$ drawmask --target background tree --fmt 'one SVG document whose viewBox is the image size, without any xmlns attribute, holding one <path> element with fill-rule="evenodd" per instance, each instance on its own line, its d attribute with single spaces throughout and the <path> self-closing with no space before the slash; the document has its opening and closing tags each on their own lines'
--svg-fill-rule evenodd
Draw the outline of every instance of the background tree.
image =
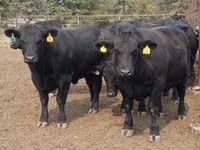
<svg viewBox="0 0 200 150">
<path fill-rule="evenodd" d="M 66 17 L 70 15 L 86 15 L 119 14 L 142 14 L 165 13 L 172 13 L 170 14 L 179 13 L 184 13 L 187 8 L 188 0 L 0 0 L 0 11 L 2 19 L 0 20 L 9 20 L 9 18 L 16 18 L 16 16 L 20 16 L 29 15 L 29 17 L 25 17 L 24 19 L 27 23 L 34 19 L 30 17 L 30 16 L 37 15 L 59 16 L 63 21 L 68 19 Z"/>
<path fill-rule="evenodd" d="M 142 14 L 150 14 L 158 12 L 158 5 L 157 1 L 153 0 L 135 0 L 134 5 L 135 9 L 135 13 Z"/>
</svg>

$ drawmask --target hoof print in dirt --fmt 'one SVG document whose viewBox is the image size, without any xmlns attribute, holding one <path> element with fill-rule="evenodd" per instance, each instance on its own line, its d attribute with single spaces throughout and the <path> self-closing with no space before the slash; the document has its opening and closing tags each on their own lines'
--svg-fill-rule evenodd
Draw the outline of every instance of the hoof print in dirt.
<svg viewBox="0 0 200 150">
<path fill-rule="evenodd" d="M 59 128 L 64 129 L 68 127 L 68 124 L 66 123 L 57 123 L 57 128 Z"/>
<path fill-rule="evenodd" d="M 153 144 L 153 142 L 157 143 L 160 142 L 160 135 L 154 136 L 156 135 L 150 135 L 149 139 L 151 143 L 152 142 Z"/>
<path fill-rule="evenodd" d="M 123 129 L 121 133 L 122 136 L 129 137 L 133 136 L 133 129 L 128 129 L 130 130 L 126 129 Z"/>
<path fill-rule="evenodd" d="M 45 127 L 49 125 L 49 123 L 47 122 L 38 122 L 37 127 Z"/>
</svg>

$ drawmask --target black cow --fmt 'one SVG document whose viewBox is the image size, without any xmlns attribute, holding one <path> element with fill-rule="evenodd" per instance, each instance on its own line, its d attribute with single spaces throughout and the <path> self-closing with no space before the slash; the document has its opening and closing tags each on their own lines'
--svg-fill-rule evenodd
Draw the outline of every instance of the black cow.
<svg viewBox="0 0 200 150">
<path fill-rule="evenodd" d="M 123 98 L 123 101 L 125 104 L 126 115 L 122 132 L 122 134 L 128 137 L 133 135 L 133 126 L 132 113 L 133 99 L 142 100 L 148 96 L 149 96 L 149 101 L 148 108 L 150 112 L 151 116 L 150 135 L 150 141 L 155 141 L 156 142 L 160 140 L 160 135 L 159 126 L 157 121 L 157 117 L 161 105 L 161 99 L 163 90 L 167 90 L 174 86 L 177 86 L 178 94 L 180 98 L 180 101 L 178 109 L 178 116 L 181 118 L 185 118 L 186 112 L 184 101 L 186 86 L 188 63 L 187 53 L 188 47 L 187 48 L 188 40 L 183 32 L 179 28 L 173 27 L 158 27 L 151 29 L 127 29 L 120 30 L 112 41 L 107 41 L 103 40 L 96 43 L 96 47 L 99 48 L 103 45 L 107 47 L 107 49 L 113 51 L 113 55 L 112 59 L 118 86 Z"/>
<path fill-rule="evenodd" d="M 198 39 L 194 32 L 192 28 L 188 23 L 182 16 L 175 15 L 170 17 L 169 18 L 157 20 L 145 20 L 141 19 L 130 21 L 117 21 L 112 24 L 103 25 L 105 26 L 103 27 L 113 32 L 116 32 L 118 28 L 123 27 L 142 28 L 151 28 L 159 26 L 164 26 L 166 25 L 175 26 L 183 30 L 187 37 L 189 41 L 189 53 L 188 53 L 190 61 L 189 64 L 190 64 L 189 78 L 190 76 L 189 84 L 192 84 L 195 80 L 194 81 L 195 76 L 193 68 L 195 60 L 196 54 L 198 47 Z M 172 95 L 171 100 L 175 102 L 178 100 L 178 96 L 177 91 L 174 87 Z M 168 96 L 168 91 L 164 91 L 163 96 Z M 109 87 L 115 86 L 111 84 Z M 105 72 L 104 74 L 106 74 Z"/>
<path fill-rule="evenodd" d="M 41 25 L 47 27 L 52 27 L 53 29 L 53 27 L 57 28 L 61 28 L 62 26 L 61 21 L 59 20 L 50 20 L 46 21 L 39 21 L 34 24 Z"/>
<path fill-rule="evenodd" d="M 92 74 L 93 67 L 100 58 L 100 53 L 96 51 L 96 49 L 93 44 L 99 36 L 100 32 L 97 28 L 90 26 L 86 27 L 82 27 L 75 30 L 68 30 L 48 28 L 40 25 L 35 24 L 33 25 L 27 25 L 22 27 L 18 30 L 13 29 L 9 29 L 5 30 L 5 34 L 9 37 L 13 34 L 19 39 L 15 47 L 22 49 L 22 53 L 24 57 L 24 62 L 27 63 L 31 72 L 31 77 L 33 82 L 39 93 L 40 98 L 42 107 L 42 110 L 38 127 L 43 127 L 48 125 L 48 120 L 49 118 L 47 106 L 48 102 L 48 93 L 58 88 L 58 93 L 56 98 L 59 108 L 57 121 L 58 123 L 58 127 L 66 128 L 67 126 L 65 113 L 64 109 L 70 85 L 70 83 L 76 83 L 81 78 L 85 78 L 90 90 L 91 102 L 91 108 L 89 112 L 96 112 L 98 109 L 98 104 L 99 94 L 101 87 L 102 80 L 100 74 L 99 76 Z"/>
</svg>

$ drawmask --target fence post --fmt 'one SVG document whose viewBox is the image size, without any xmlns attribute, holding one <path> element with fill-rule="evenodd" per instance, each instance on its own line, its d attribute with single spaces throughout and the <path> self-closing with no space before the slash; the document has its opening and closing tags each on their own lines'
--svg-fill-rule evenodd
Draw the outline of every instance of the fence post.
<svg viewBox="0 0 200 150">
<path fill-rule="evenodd" d="M 0 30 L 2 26 L 2 21 L 1 14 L 0 12 Z"/>
<path fill-rule="evenodd" d="M 118 21 L 122 20 L 121 19 L 121 15 L 118 16 Z"/>
<path fill-rule="evenodd" d="M 80 24 L 80 16 L 78 14 L 77 19 L 77 25 L 79 28 Z"/>
<path fill-rule="evenodd" d="M 18 28 L 18 14 L 16 14 L 15 25 L 16 23 L 16 28 Z"/>
<path fill-rule="evenodd" d="M 200 41 L 199 39 L 199 44 L 198 53 L 199 51 L 198 56 L 199 56 L 198 59 L 198 85 L 200 88 Z M 198 25 L 200 29 L 200 4 L 198 10 L 199 8 L 198 12 L 199 10 L 198 19 Z M 199 33 L 199 38 L 200 36 L 200 31 Z"/>
</svg>

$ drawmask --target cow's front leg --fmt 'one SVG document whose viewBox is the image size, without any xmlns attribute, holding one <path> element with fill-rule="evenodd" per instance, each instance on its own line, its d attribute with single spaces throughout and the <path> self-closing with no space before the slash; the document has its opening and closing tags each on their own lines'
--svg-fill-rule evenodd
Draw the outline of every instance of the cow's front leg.
<svg viewBox="0 0 200 150">
<path fill-rule="evenodd" d="M 41 113 L 40 120 L 38 123 L 37 127 L 44 127 L 48 126 L 48 121 L 49 117 L 48 110 L 48 101 L 49 97 L 48 99 L 48 93 L 44 92 L 39 92 L 41 104 L 42 105 L 42 109 Z"/>
<path fill-rule="evenodd" d="M 57 127 L 59 128 L 63 128 L 61 129 L 67 128 L 67 125 L 65 111 L 65 106 L 68 93 L 70 85 L 70 83 L 64 84 L 63 83 L 59 86 L 58 91 L 58 93 L 56 98 L 58 106 L 59 106 L 58 114 L 57 123 Z"/>
<path fill-rule="evenodd" d="M 159 142 L 160 140 L 160 133 L 159 128 L 158 119 L 160 108 L 162 105 L 161 100 L 162 94 L 162 90 L 159 90 L 162 88 L 157 89 L 159 88 L 154 88 L 149 98 L 149 111 L 151 115 L 150 134 L 149 132 L 150 138 L 150 142 Z"/>
<path fill-rule="evenodd" d="M 121 133 L 121 135 L 128 137 L 132 136 L 133 134 L 133 125 L 132 112 L 133 104 L 133 100 L 125 96 L 123 96 L 123 100 L 125 108 L 126 115 L 125 118 L 123 129 Z"/>
</svg>

